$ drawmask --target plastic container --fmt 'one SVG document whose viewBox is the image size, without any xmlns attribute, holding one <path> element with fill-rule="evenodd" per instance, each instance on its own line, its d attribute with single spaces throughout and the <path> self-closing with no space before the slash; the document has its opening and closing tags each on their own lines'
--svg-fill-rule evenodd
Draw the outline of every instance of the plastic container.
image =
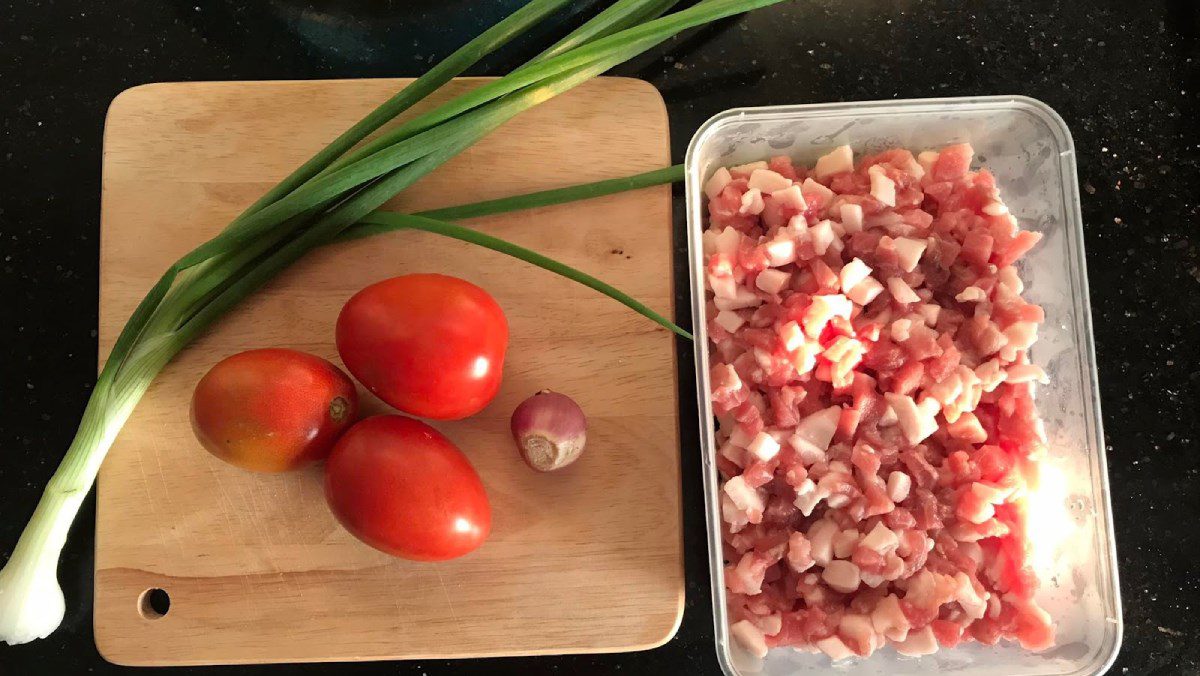
<svg viewBox="0 0 1200 676">
<path fill-rule="evenodd" d="M 1098 675 L 1110 668 L 1121 643 L 1122 624 L 1109 491 L 1102 432 L 1073 142 L 1064 121 L 1044 103 L 1024 97 L 992 97 L 866 102 L 733 109 L 706 121 L 693 138 L 686 156 L 689 243 L 706 505 L 718 658 L 726 674 L 810 674 L 881 675 L 954 674 L 963 676 Z M 844 660 L 832 666 L 828 657 L 777 647 L 761 661 L 746 653 L 730 638 L 726 608 L 713 419 L 709 397 L 708 358 L 701 236 L 706 210 L 702 184 L 715 169 L 784 154 L 807 166 L 836 145 L 851 144 L 857 156 L 899 146 L 918 151 L 966 141 L 975 147 L 976 161 L 994 172 L 1004 200 L 1023 227 L 1045 234 L 1043 241 L 1019 263 L 1027 299 L 1043 306 L 1048 317 L 1030 357 L 1051 376 L 1051 383 L 1040 388 L 1036 401 L 1051 443 L 1047 464 L 1062 476 L 1056 491 L 1052 481 L 1036 495 L 1038 521 L 1047 524 L 1034 554 L 1042 587 L 1037 598 L 1056 623 L 1056 647 L 1034 654 L 1006 641 L 992 648 L 970 643 L 921 658 L 902 657 L 888 647 L 865 659 Z"/>
</svg>

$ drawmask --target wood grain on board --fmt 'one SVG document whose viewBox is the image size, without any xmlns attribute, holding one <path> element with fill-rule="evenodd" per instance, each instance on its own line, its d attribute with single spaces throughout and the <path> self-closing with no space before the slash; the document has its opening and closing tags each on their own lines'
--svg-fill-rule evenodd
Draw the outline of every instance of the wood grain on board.
<svg viewBox="0 0 1200 676">
<path fill-rule="evenodd" d="M 98 648 L 109 661 L 135 665 L 391 659 L 621 651 L 651 648 L 672 637 L 682 613 L 683 584 L 675 344 L 669 332 L 595 292 L 513 259 L 433 235 L 406 231 L 314 251 L 231 312 L 165 369 L 129 420 L 100 473 L 96 530 L 95 631 Z M 490 290 L 508 314 L 512 337 L 501 392 L 481 415 L 437 426 L 466 452 L 484 479 L 494 510 L 493 534 L 481 549 L 459 560 L 431 565 L 394 559 L 360 544 L 335 523 L 323 500 L 320 467 L 283 475 L 255 475 L 222 463 L 201 449 L 189 430 L 188 403 L 195 381 L 219 359 L 247 348 L 283 346 L 309 351 L 339 363 L 333 343 L 333 322 L 343 302 L 363 285 L 417 270 L 457 274 Z M 113 101 L 105 130 L 101 241 L 100 350 L 102 358 L 137 302 L 172 261 L 219 230 L 249 203 L 408 80 L 152 84 L 131 89 Z M 390 207 L 412 211 L 637 173 L 669 164 L 668 127 L 664 103 L 651 85 L 631 79 L 601 78 L 524 113 L 406 192 Z M 670 189 L 661 187 L 579 203 L 475 220 L 471 224 L 594 274 L 672 316 Z M 579 463 L 559 473 L 540 475 L 522 465 L 508 435 L 508 415 L 523 398 L 547 386 L 575 397 L 590 417 L 589 447 Z M 156 587 L 171 597 L 168 614 L 155 618 L 140 604 L 144 593 Z M 480 79 L 462 79 L 447 86 L 434 101 L 479 85 Z M 386 409 L 363 391 L 368 415 Z"/>
</svg>

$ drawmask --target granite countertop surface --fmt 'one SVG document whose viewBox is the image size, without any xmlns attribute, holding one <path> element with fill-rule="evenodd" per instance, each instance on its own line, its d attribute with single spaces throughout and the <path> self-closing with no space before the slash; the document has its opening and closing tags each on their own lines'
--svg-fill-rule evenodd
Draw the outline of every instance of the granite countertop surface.
<svg viewBox="0 0 1200 676">
<path fill-rule="evenodd" d="M 1076 145 L 1099 373 L 1124 607 L 1124 646 L 1111 674 L 1200 674 L 1200 532 L 1193 519 L 1200 500 L 1200 129 L 1198 122 L 1200 5 L 1189 0 L 977 0 L 796 0 L 686 34 L 615 71 L 654 83 L 668 103 L 676 162 L 697 126 L 717 111 L 736 106 L 992 94 L 1025 94 L 1050 104 L 1068 123 Z M 107 105 L 124 88 L 153 81 L 290 79 L 413 76 L 518 5 L 520 0 L 121 0 L 0 0 L 0 324 L 0 556 L 6 556 L 72 435 L 95 375 L 101 137 Z M 687 598 L 678 636 L 656 651 L 617 655 L 176 670 L 196 674 L 340 673 L 401 674 L 720 674 L 714 648 L 690 360 L 683 358 L 681 374 Z M 0 646 L 0 675 L 36 673 L 119 673 L 94 648 L 91 619 L 94 500 L 90 497 L 69 541 L 59 572 L 69 606 L 64 625 L 48 639 L 17 647 Z M 579 1 L 573 11 L 486 60 L 470 73 L 495 74 L 511 68 L 572 26 L 597 3 Z M 678 307 L 687 308 L 681 192 L 676 192 Z"/>
</svg>

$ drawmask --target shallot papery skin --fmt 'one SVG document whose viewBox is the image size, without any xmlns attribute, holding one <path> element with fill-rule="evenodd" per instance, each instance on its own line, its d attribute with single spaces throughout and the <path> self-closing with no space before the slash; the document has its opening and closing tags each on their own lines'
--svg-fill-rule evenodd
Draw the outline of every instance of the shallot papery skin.
<svg viewBox="0 0 1200 676">
<path fill-rule="evenodd" d="M 514 410 L 511 420 L 511 430 L 515 441 L 525 462 L 533 469 L 544 472 L 560 469 L 576 461 L 586 445 L 586 418 L 582 410 L 574 400 L 563 394 L 547 390 L 543 390 L 525 400 Z"/>
<path fill-rule="evenodd" d="M 1038 586 L 1028 529 L 1030 501 L 1025 478 L 1047 452 L 1047 438 L 1034 404 L 1036 386 L 1049 380 L 1028 354 L 1046 312 L 1021 297 L 1024 287 L 1016 263 L 1042 236 L 1023 229 L 1001 200 L 996 179 L 985 169 L 971 170 L 972 147 L 960 144 L 917 155 L 899 148 L 857 159 L 846 145 L 822 157 L 810 171 L 785 156 L 717 171 L 706 185 L 708 225 L 703 235 L 711 402 L 715 414 L 724 560 L 730 632 L 745 650 L 761 658 L 772 647 L 824 652 L 833 660 L 868 655 L 888 644 L 903 655 L 923 655 L 970 640 L 991 646 L 1006 639 L 1034 651 L 1053 645 L 1054 623 L 1034 599 Z"/>
</svg>

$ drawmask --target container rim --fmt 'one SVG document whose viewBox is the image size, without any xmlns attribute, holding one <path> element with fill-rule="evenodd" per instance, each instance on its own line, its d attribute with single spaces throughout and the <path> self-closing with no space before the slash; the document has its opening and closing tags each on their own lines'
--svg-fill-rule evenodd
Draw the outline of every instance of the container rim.
<svg viewBox="0 0 1200 676">
<path fill-rule="evenodd" d="M 685 154 L 685 169 L 689 170 L 694 166 L 696 149 L 707 140 L 707 135 L 720 124 L 732 118 L 752 117 L 757 118 L 790 117 L 802 114 L 807 117 L 817 118 L 843 114 L 849 109 L 866 113 L 883 109 L 903 108 L 905 113 L 935 112 L 950 107 L 971 106 L 983 109 L 993 108 L 1004 109 L 1015 103 L 1025 106 L 1037 115 L 1054 135 L 1064 151 L 1074 154 L 1075 148 L 1072 135 L 1064 119 L 1050 106 L 1041 100 L 1023 95 L 989 95 L 977 96 L 855 101 L 740 107 L 731 108 L 715 114 L 700 125 L 690 141 Z"/>
<path fill-rule="evenodd" d="M 1022 95 L 976 96 L 854 101 L 730 108 L 715 114 L 699 126 L 689 143 L 684 158 L 690 277 L 692 288 L 692 313 L 696 348 L 694 352 L 704 488 L 708 497 L 719 494 L 719 483 L 714 456 L 713 416 L 709 399 L 708 348 L 703 271 L 701 188 L 704 178 L 697 166 L 697 152 L 724 123 L 737 119 L 818 118 L 842 115 L 851 110 L 859 114 L 913 114 L 942 112 L 949 108 L 971 108 L 979 111 L 1020 109 L 1039 119 L 1059 146 L 1059 168 L 1064 179 L 1061 198 L 1067 219 L 1067 233 L 1077 253 L 1064 262 L 1078 270 L 1072 282 L 1083 299 L 1076 325 L 1082 331 L 1079 343 L 1085 376 L 1084 388 L 1091 401 L 1085 401 L 1085 417 L 1095 433 L 1094 448 L 1100 493 L 1096 504 L 1097 530 L 1107 536 L 1107 561 L 1102 562 L 1112 585 L 1113 634 L 1092 661 L 1074 674 L 1102 675 L 1113 666 L 1123 643 L 1124 625 L 1107 459 L 1104 438 L 1084 242 L 1074 139 L 1063 117 L 1044 101 Z M 720 506 L 707 498 L 705 514 L 708 531 L 710 578 L 714 614 L 714 647 L 723 672 L 729 676 L 741 674 L 731 662 L 724 581 Z"/>
</svg>

